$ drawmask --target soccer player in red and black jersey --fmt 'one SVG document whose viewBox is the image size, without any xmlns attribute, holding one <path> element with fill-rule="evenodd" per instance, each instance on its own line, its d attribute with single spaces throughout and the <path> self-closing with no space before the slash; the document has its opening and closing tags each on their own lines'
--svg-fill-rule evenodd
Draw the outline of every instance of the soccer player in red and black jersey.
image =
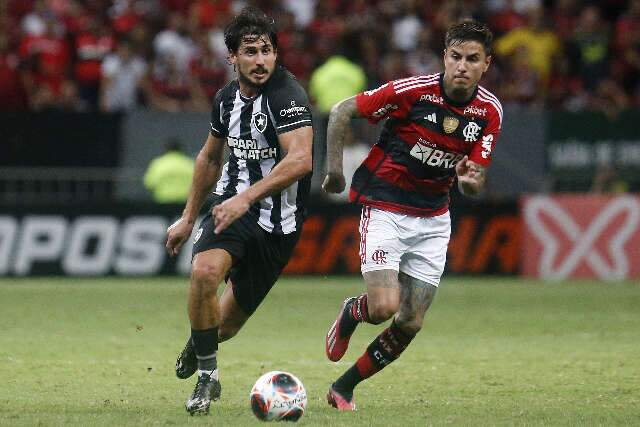
<svg viewBox="0 0 640 427">
<path fill-rule="evenodd" d="M 422 327 L 424 316 L 435 296 L 444 268 L 451 227 L 449 213 L 449 188 L 457 181 L 459 190 L 466 195 L 476 195 L 484 188 L 486 168 L 490 165 L 493 149 L 500 133 L 503 114 L 501 104 L 493 94 L 478 84 L 491 62 L 490 47 L 493 35 L 486 26 L 474 21 L 465 21 L 449 28 L 445 38 L 444 73 L 396 80 L 338 103 L 331 111 L 327 133 L 328 172 L 323 184 L 324 191 L 335 193 L 343 191 L 345 183 L 342 167 L 342 155 L 345 132 L 352 117 L 364 117 L 373 123 L 386 120 L 379 139 L 353 177 L 350 192 L 350 200 L 363 205 L 360 226 L 361 242 L 360 247 L 361 269 L 367 289 L 363 295 L 346 299 L 326 337 L 326 355 L 332 361 L 339 361 L 346 352 L 350 337 L 359 322 L 379 324 L 392 318 L 390 326 L 374 339 L 354 365 L 332 384 L 327 397 L 330 404 L 340 410 L 355 410 L 353 391 L 356 385 L 397 359 Z"/>
</svg>

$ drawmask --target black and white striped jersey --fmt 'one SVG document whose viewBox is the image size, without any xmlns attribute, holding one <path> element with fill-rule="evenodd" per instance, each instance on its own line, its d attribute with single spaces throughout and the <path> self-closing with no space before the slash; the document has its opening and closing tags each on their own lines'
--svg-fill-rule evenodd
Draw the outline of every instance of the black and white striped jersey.
<svg viewBox="0 0 640 427">
<path fill-rule="evenodd" d="M 283 155 L 278 139 L 279 135 L 298 128 L 313 125 L 308 97 L 293 75 L 281 66 L 277 66 L 273 74 L 255 97 L 247 98 L 240 93 L 238 80 L 233 80 L 218 92 L 214 98 L 211 116 L 210 132 L 215 137 L 226 139 L 229 150 L 229 156 L 214 192 L 226 199 L 238 194 L 270 173 L 274 166 L 282 159 Z M 305 214 L 310 189 L 311 173 L 276 195 L 267 197 L 250 208 L 250 214 L 254 215 L 259 225 L 268 232 L 279 234 L 288 234 L 300 229 Z"/>
</svg>

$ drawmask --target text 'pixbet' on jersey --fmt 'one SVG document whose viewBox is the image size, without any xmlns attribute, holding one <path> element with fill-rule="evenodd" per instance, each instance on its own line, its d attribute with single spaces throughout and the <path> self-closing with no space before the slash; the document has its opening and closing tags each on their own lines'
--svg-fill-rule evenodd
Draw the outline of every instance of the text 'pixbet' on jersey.
<svg viewBox="0 0 640 427">
<path fill-rule="evenodd" d="M 227 137 L 227 141 L 228 145 L 233 151 L 234 156 L 239 159 L 259 160 L 277 157 L 277 147 L 260 148 L 257 141 L 253 139 L 244 139 L 232 137 Z"/>
</svg>

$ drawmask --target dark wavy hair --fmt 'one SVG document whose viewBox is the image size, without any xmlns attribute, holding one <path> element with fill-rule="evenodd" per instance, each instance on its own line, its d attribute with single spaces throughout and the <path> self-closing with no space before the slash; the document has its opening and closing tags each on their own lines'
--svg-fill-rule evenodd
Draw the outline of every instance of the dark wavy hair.
<svg viewBox="0 0 640 427">
<path fill-rule="evenodd" d="M 277 49 L 277 35 L 274 20 L 258 9 L 251 7 L 244 7 L 241 11 L 226 27 L 224 33 L 224 40 L 228 50 L 235 53 L 238 49 L 242 41 L 253 41 L 264 35 L 268 36 L 272 44 L 274 49 Z"/>
<path fill-rule="evenodd" d="M 478 41 L 484 48 L 486 55 L 491 55 L 491 46 L 493 39 L 493 35 L 489 28 L 485 24 L 471 20 L 466 20 L 459 23 L 452 25 L 447 31 L 445 38 L 445 48 L 468 41 Z"/>
</svg>

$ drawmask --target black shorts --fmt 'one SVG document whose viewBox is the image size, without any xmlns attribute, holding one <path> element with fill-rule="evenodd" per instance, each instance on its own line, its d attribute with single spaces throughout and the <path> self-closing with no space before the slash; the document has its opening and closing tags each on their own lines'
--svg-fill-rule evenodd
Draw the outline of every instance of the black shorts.
<svg viewBox="0 0 640 427">
<path fill-rule="evenodd" d="M 241 309 L 249 315 L 253 313 L 264 299 L 276 281 L 287 264 L 300 237 L 300 230 L 286 235 L 268 233 L 259 226 L 255 217 L 248 213 L 239 218 L 219 234 L 214 234 L 214 224 L 210 210 L 199 225 L 202 230 L 201 236 L 193 246 L 193 256 L 200 252 L 212 249 L 224 249 L 232 255 L 234 264 L 227 275 L 226 280 L 231 279 L 235 299 Z M 221 201 L 217 200 L 214 205 Z"/>
</svg>

